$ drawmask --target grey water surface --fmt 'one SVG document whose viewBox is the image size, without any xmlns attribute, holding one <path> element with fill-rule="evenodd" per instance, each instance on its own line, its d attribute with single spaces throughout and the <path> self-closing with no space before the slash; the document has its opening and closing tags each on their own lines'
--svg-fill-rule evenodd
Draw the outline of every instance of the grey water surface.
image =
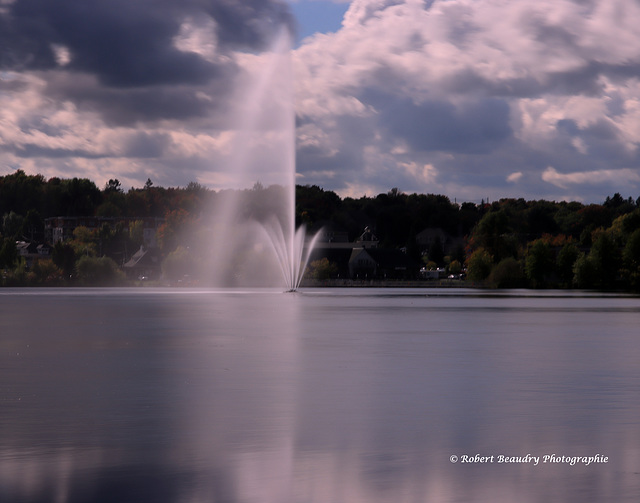
<svg viewBox="0 0 640 503">
<path fill-rule="evenodd" d="M 638 502 L 640 496 L 640 298 L 575 292 L 489 291 L 441 289 L 311 289 L 292 294 L 271 290 L 105 289 L 0 289 L 0 501 L 16 503 L 179 503 L 213 502 L 217 503 L 590 502 Z"/>
</svg>

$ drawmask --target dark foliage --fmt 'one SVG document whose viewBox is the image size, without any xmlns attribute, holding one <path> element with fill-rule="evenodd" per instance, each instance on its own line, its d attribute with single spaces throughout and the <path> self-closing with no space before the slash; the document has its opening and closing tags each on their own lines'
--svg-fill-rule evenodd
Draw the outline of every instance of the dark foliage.
<svg viewBox="0 0 640 503">
<path fill-rule="evenodd" d="M 416 263 L 427 259 L 443 266 L 454 261 L 463 264 L 476 252 L 475 282 L 491 279 L 490 286 L 571 287 L 610 289 L 638 289 L 640 284 L 640 236 L 640 200 L 615 194 L 600 204 L 585 205 L 579 202 L 527 201 L 523 199 L 502 199 L 491 204 L 453 203 L 445 195 L 423 194 L 405 194 L 396 188 L 374 197 L 342 198 L 335 193 L 317 186 L 296 186 L 296 222 L 307 226 L 311 233 L 326 227 L 354 242 L 367 226 L 378 238 L 382 249 L 401 249 Z M 29 175 L 20 170 L 0 178 L 0 268 L 7 270 L 21 266 L 12 246 L 16 239 L 42 243 L 44 220 L 50 217 L 71 216 L 133 217 L 160 217 L 165 223 L 157 230 L 161 252 L 165 257 L 181 245 L 179 231 L 186 229 L 198 236 L 214 201 L 225 198 L 228 191 L 214 192 L 194 182 L 185 187 L 167 188 L 155 186 L 149 178 L 143 187 L 125 190 L 117 179 L 111 179 L 101 191 L 91 180 L 79 178 L 65 179 Z M 120 265 L 140 245 L 132 236 L 116 226 L 106 226 L 85 239 L 83 253 L 109 257 Z M 242 191 L 242 205 L 246 214 L 259 219 L 263 207 L 282 198 L 281 187 L 264 187 L 258 183 L 250 190 Z M 66 243 L 53 249 L 53 261 L 66 277 L 73 276 L 79 258 L 78 249 Z M 422 231 L 435 230 L 436 239 L 420 243 L 416 238 Z M 191 245 L 197 249 L 197 237 Z"/>
</svg>

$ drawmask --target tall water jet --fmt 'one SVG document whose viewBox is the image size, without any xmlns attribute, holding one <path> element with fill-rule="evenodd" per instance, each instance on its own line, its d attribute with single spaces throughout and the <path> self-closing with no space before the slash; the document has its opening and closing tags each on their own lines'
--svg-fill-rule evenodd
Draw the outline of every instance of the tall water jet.
<svg viewBox="0 0 640 503">
<path fill-rule="evenodd" d="M 212 283 L 218 286 L 234 286 L 240 284 L 263 284 L 274 280 L 268 272 L 275 267 L 280 270 L 282 281 L 288 290 L 296 290 L 300 284 L 316 237 L 307 241 L 304 227 L 295 228 L 295 196 L 296 176 L 295 153 L 295 117 L 293 93 L 293 76 L 291 56 L 291 33 L 284 27 L 276 37 L 270 50 L 258 55 L 246 54 L 241 59 L 246 72 L 245 80 L 237 85 L 236 107 L 231 114 L 234 120 L 229 159 L 225 167 L 217 166 L 218 184 L 235 190 L 221 191 L 213 211 L 215 222 L 211 247 L 211 260 L 209 265 Z"/>
</svg>

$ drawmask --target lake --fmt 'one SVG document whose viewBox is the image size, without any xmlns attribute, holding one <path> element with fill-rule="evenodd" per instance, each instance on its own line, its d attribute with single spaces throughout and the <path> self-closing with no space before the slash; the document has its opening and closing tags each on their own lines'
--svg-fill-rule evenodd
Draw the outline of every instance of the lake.
<svg viewBox="0 0 640 503">
<path fill-rule="evenodd" d="M 552 291 L 486 291 L 457 289 L 306 289 L 294 294 L 271 290 L 140 289 L 0 289 L 0 501 L 16 503 L 200 503 L 238 503 L 571 502 L 640 502 L 640 297 Z"/>
</svg>

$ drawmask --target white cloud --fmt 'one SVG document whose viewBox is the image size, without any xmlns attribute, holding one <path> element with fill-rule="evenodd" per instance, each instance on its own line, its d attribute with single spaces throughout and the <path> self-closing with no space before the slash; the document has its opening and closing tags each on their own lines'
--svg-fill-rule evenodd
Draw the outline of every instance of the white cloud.
<svg viewBox="0 0 640 503">
<path fill-rule="evenodd" d="M 213 62 L 217 60 L 217 25 L 213 19 L 208 17 L 206 17 L 196 20 L 192 18 L 188 18 L 181 24 L 179 33 L 174 39 L 174 43 L 175 47 L 184 52 L 192 52 L 201 56 L 208 61 Z"/>
<path fill-rule="evenodd" d="M 493 172 L 503 171 L 504 191 L 532 170 L 556 188 L 580 178 L 545 171 L 545 165 L 562 166 L 562 172 L 585 173 L 584 192 L 603 199 L 610 187 L 624 189 L 623 180 L 635 179 L 635 168 L 613 169 L 620 177 L 605 175 L 619 164 L 633 165 L 640 137 L 640 105 L 637 73 L 640 69 L 640 33 L 635 27 L 640 18 L 640 5 L 631 0 L 579 2 L 571 0 L 510 1 L 498 0 L 435 0 L 428 9 L 422 0 L 357 0 L 352 3 L 339 32 L 311 38 L 295 52 L 298 114 L 314 127 L 306 142 L 322 139 L 323 149 L 338 159 L 343 154 L 354 162 L 337 181 L 364 176 L 381 191 L 388 190 L 389 165 L 397 166 L 398 178 L 410 173 L 406 166 L 433 166 L 442 187 L 478 183 L 475 189 L 480 196 L 486 193 L 476 166 L 490 166 Z M 549 184 L 527 186 L 533 197 L 549 194 Z M 507 107 L 506 123 L 498 121 L 500 106 Z M 597 180 L 606 180 L 610 185 L 600 190 Z M 300 169 L 305 170 L 305 155 L 300 156 Z M 414 175 L 416 191 L 421 188 Z"/>
<path fill-rule="evenodd" d="M 582 199 L 600 201 L 611 191 L 637 190 L 640 161 L 640 3 L 634 0 L 431 0 L 353 0 L 338 32 L 312 36 L 292 53 L 299 183 L 317 184 L 345 195 L 385 192 L 396 185 L 406 192 L 443 190 L 475 200 L 490 196 L 559 197 L 566 187 L 580 188 Z M 156 184 L 185 185 L 189 180 L 211 181 L 213 187 L 227 179 L 211 172 L 236 154 L 240 110 L 265 109 L 264 118 L 251 141 L 265 157 L 275 139 L 271 111 L 290 99 L 291 74 L 278 69 L 277 90 L 250 95 L 243 85 L 257 83 L 271 53 L 230 51 L 238 32 L 211 17 L 180 10 L 177 33 L 169 40 L 170 52 L 190 73 L 181 80 L 158 54 L 139 54 L 131 61 L 146 65 L 160 81 L 147 80 L 148 74 L 115 67 L 77 70 L 84 47 L 47 43 L 53 54 L 50 71 L 16 69 L 0 74 L 0 163 L 62 176 L 83 171 L 100 185 L 113 176 L 141 186 L 149 176 Z"/>
<path fill-rule="evenodd" d="M 407 171 L 418 183 L 425 184 L 433 184 L 435 181 L 438 173 L 434 166 L 430 164 L 420 165 L 415 162 L 405 162 L 399 163 L 399 167 Z"/>
<path fill-rule="evenodd" d="M 510 174 L 506 177 L 507 182 L 514 183 L 516 183 L 523 178 L 523 173 L 521 172 L 515 172 Z"/>
<path fill-rule="evenodd" d="M 543 172 L 542 177 L 544 181 L 552 184 L 560 188 L 566 188 L 570 185 L 596 185 L 608 183 L 615 183 L 624 185 L 640 183 L 640 172 L 628 168 L 620 169 L 614 169 L 580 172 L 560 173 L 554 168 L 550 166 Z"/>
<path fill-rule="evenodd" d="M 52 49 L 54 53 L 55 58 L 58 65 L 63 66 L 67 65 L 71 60 L 71 54 L 69 48 L 63 45 L 57 44 L 52 44 Z"/>
</svg>

